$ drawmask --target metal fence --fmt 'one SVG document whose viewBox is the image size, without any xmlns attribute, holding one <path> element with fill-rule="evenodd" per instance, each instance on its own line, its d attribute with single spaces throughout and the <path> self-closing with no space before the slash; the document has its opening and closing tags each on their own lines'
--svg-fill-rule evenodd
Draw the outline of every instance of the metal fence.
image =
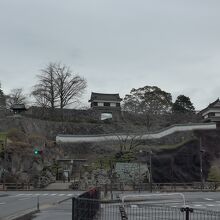
<svg viewBox="0 0 220 220">
<path fill-rule="evenodd" d="M 79 220 L 94 219 L 100 209 L 100 192 L 98 188 L 94 188 L 82 194 L 76 198 L 72 198 L 72 220 Z"/>
<path fill-rule="evenodd" d="M 220 212 L 194 209 L 187 207 L 181 208 L 165 206 L 161 206 L 145 204 L 137 204 L 129 202 L 123 205 L 120 201 L 103 201 L 95 199 L 75 198 L 73 201 L 73 215 L 72 220 L 220 220 Z"/>
</svg>

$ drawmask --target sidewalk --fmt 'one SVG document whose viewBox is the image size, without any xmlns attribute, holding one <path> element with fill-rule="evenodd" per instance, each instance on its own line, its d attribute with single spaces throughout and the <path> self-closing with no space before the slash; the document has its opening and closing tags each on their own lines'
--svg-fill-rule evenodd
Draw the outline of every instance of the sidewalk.
<svg viewBox="0 0 220 220">
<path fill-rule="evenodd" d="M 40 212 L 33 215 L 32 220 L 67 220 L 71 220 L 72 218 L 72 201 L 71 199 L 69 200 L 64 202 L 60 204 L 55 205 L 46 209 L 40 211 Z"/>
<path fill-rule="evenodd" d="M 48 185 L 45 189 L 46 190 L 69 190 L 70 189 L 69 186 L 73 183 L 69 182 L 64 182 L 66 183 L 62 182 L 54 182 L 56 183 L 52 183 Z"/>
</svg>

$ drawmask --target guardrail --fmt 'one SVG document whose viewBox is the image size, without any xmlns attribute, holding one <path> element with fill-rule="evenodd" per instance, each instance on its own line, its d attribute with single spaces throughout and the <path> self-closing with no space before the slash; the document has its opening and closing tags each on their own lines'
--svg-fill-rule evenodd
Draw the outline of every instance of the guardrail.
<svg viewBox="0 0 220 220">
<path fill-rule="evenodd" d="M 152 183 L 152 191 L 170 192 L 187 191 L 216 191 L 220 190 L 220 182 L 207 182 L 203 183 L 199 182 L 193 182 L 191 183 Z M 97 185 L 100 189 L 106 193 L 110 191 L 150 191 L 151 187 L 150 183 L 133 184 L 117 183 L 115 184 L 107 184 Z M 30 190 L 43 189 L 42 185 L 31 183 L 0 183 L 0 191 L 5 190 Z M 77 186 L 69 190 L 88 190 L 78 185 Z"/>
<path fill-rule="evenodd" d="M 152 191 L 168 192 L 187 191 L 217 191 L 220 186 L 220 182 L 203 182 L 205 183 L 197 182 L 193 182 L 191 183 L 152 183 Z M 109 191 L 150 191 L 151 189 L 151 185 L 150 183 L 130 184 L 120 183 L 116 183 L 118 184 L 105 184 L 100 186 L 102 191 L 106 193 Z"/>
<path fill-rule="evenodd" d="M 10 183 L 6 182 L 8 183 L 0 183 L 0 191 L 3 190 L 28 190 L 39 189 L 43 187 L 39 185 L 41 184 L 27 183 L 19 183 L 21 182 L 14 183 Z"/>
</svg>

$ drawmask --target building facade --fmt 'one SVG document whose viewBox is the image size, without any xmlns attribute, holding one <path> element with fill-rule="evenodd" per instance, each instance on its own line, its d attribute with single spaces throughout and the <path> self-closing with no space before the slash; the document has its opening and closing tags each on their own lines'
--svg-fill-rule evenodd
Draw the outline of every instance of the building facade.
<svg viewBox="0 0 220 220">
<path fill-rule="evenodd" d="M 218 122 L 219 125 L 220 121 L 220 102 L 219 97 L 217 100 L 212 103 L 209 104 L 206 108 L 201 111 L 200 110 L 200 114 L 202 115 L 204 121 L 207 122 Z"/>
<path fill-rule="evenodd" d="M 119 94 L 112 94 L 96 93 L 92 92 L 91 95 L 91 97 L 89 101 L 91 104 L 90 108 L 91 107 L 94 110 L 98 111 L 100 114 L 100 118 L 101 120 L 105 119 L 104 115 L 106 115 L 106 118 L 112 118 L 112 120 L 120 120 L 121 118 L 121 103 L 122 99 L 120 98 Z M 108 115 L 110 116 L 107 116 Z"/>
</svg>

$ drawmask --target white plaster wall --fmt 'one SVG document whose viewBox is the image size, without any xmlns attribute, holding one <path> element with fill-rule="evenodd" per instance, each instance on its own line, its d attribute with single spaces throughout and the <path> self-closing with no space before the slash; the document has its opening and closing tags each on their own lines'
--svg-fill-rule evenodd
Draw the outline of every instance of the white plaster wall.
<svg viewBox="0 0 220 220">
<path fill-rule="evenodd" d="M 199 130 L 203 130 L 216 129 L 216 124 L 214 123 L 200 123 L 196 124 L 176 125 L 167 128 L 163 130 L 157 132 L 141 134 L 139 135 L 135 134 L 135 136 L 144 140 L 151 139 L 157 139 L 171 134 L 175 132 L 186 131 Z M 119 134 L 117 135 L 57 135 L 56 137 L 56 141 L 59 142 L 67 142 L 71 143 L 82 142 L 96 142 L 109 141 L 121 139 L 125 138 L 129 139 L 134 138 L 134 134 L 129 136 L 124 134 Z"/>
</svg>

